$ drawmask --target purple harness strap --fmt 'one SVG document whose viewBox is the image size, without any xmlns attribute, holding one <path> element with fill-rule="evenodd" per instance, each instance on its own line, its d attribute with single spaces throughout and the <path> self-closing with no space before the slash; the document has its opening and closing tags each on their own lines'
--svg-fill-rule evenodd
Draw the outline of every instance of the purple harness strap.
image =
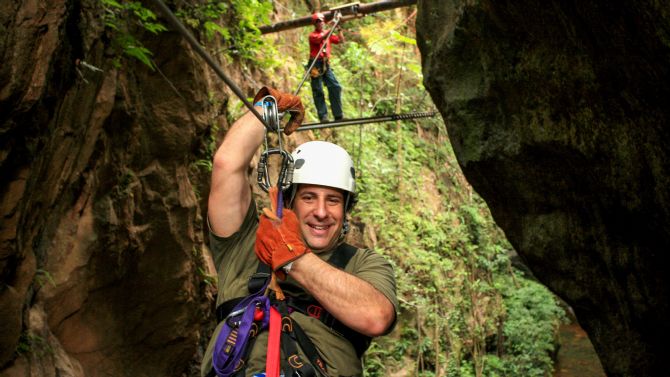
<svg viewBox="0 0 670 377">
<path fill-rule="evenodd" d="M 270 315 L 270 299 L 262 294 L 266 291 L 267 284 L 257 292 L 246 297 L 232 309 L 229 316 L 224 319 L 224 323 L 215 343 L 212 365 L 217 377 L 228 377 L 233 375 L 241 366 L 249 340 L 260 332 L 268 327 Z M 277 216 L 282 219 L 283 195 L 279 189 L 277 201 Z M 256 307 L 263 311 L 263 320 L 254 321 Z"/>
<path fill-rule="evenodd" d="M 242 362 L 249 339 L 268 326 L 270 302 L 268 297 L 264 296 L 265 288 L 258 292 L 245 298 L 233 308 L 230 315 L 225 319 L 223 326 L 217 338 L 214 349 L 212 364 L 217 376 L 222 377 L 227 377 L 232 375 L 241 367 Z M 257 307 L 263 312 L 263 316 L 262 320 L 254 322 L 254 317 Z"/>
</svg>

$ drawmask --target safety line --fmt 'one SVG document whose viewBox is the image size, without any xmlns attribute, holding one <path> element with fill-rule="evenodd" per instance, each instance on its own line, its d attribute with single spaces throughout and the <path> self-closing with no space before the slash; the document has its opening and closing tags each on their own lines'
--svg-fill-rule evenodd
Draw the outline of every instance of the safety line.
<svg viewBox="0 0 670 377">
<path fill-rule="evenodd" d="M 217 74 L 244 104 L 261 122 L 268 130 L 270 128 L 264 119 L 247 99 L 243 92 L 240 89 L 225 73 L 221 68 L 182 24 L 168 7 L 160 0 L 152 0 L 161 10 L 171 24 L 191 45 L 194 49 L 207 63 Z"/>
<path fill-rule="evenodd" d="M 343 127 L 345 126 L 384 122 L 391 121 L 406 120 L 431 117 L 435 116 L 436 112 L 420 112 L 400 114 L 391 114 L 382 116 L 361 118 L 345 119 L 331 122 L 309 123 L 304 124 L 294 131 L 304 131 L 318 129 Z"/>
</svg>

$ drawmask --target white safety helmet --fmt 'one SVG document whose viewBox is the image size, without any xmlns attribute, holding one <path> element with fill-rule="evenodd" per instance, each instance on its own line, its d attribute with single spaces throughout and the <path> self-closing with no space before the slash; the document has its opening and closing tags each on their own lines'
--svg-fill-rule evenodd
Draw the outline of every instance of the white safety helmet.
<svg viewBox="0 0 670 377">
<path fill-rule="evenodd" d="M 345 209 L 348 213 L 356 202 L 355 171 L 353 161 L 349 154 L 341 147 L 333 143 L 322 141 L 311 141 L 302 144 L 296 148 L 292 154 L 294 165 L 293 177 L 292 182 L 294 188 L 301 184 L 314 184 L 345 190 Z M 295 189 L 293 189 L 293 194 L 295 194 Z"/>
</svg>

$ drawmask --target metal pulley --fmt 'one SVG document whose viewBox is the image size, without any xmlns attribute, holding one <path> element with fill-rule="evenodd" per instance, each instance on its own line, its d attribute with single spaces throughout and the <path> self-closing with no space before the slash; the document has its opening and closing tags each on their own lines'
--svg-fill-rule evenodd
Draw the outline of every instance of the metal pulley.
<svg viewBox="0 0 670 377">
<path fill-rule="evenodd" d="M 272 95 L 267 95 L 260 100 L 262 110 L 261 114 L 265 122 L 266 130 L 276 131 L 280 129 L 280 116 L 276 99 Z M 280 139 L 280 149 L 281 147 L 281 137 Z"/>
<path fill-rule="evenodd" d="M 280 192 L 289 188 L 293 178 L 294 162 L 291 154 L 286 151 L 282 148 L 282 140 L 280 122 L 280 116 L 276 99 L 269 95 L 262 98 L 260 102 L 263 108 L 262 115 L 266 123 L 265 144 L 265 151 L 262 152 L 257 166 L 257 182 L 261 189 L 268 193 L 271 186 L 268 160 L 271 155 L 279 155 L 281 159 L 277 183 Z M 268 148 L 267 131 L 276 131 L 278 139 L 278 148 Z"/>
</svg>

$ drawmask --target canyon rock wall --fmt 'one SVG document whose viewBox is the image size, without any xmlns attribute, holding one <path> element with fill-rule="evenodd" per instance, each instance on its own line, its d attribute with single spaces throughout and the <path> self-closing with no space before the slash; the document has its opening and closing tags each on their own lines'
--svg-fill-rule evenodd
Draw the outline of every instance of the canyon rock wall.
<svg viewBox="0 0 670 377">
<path fill-rule="evenodd" d="M 670 242 L 670 168 L 668 156 L 670 102 L 670 11 L 662 2 L 646 1 L 533 2 L 420 0 L 417 34 L 426 86 L 443 116 L 456 154 L 467 179 L 488 203 L 495 219 L 536 277 L 573 306 L 580 324 L 586 329 L 609 376 L 667 376 L 665 343 L 670 335 L 670 275 L 666 272 Z"/>
<path fill-rule="evenodd" d="M 205 152 L 215 111 L 206 93 L 216 90 L 206 68 L 180 37 L 170 32 L 155 36 L 139 28 L 134 32 L 152 52 L 156 71 L 134 59 L 121 58 L 102 20 L 103 11 L 98 1 L 1 1 L 0 6 L 0 171 L 1 179 L 0 276 L 0 376 L 168 376 L 193 375 L 198 363 L 198 343 L 210 334 L 203 330 L 211 320 L 212 292 L 209 285 L 203 230 L 202 200 L 207 197 L 208 175 L 198 167 L 197 160 L 210 158 Z"/>
</svg>

